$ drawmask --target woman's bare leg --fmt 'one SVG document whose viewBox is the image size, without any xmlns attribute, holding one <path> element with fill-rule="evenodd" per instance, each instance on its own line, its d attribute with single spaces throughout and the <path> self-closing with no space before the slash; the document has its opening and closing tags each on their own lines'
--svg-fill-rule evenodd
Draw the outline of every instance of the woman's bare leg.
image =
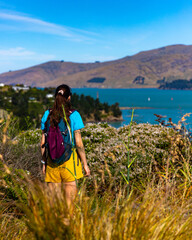
<svg viewBox="0 0 192 240">
<path fill-rule="evenodd" d="M 50 183 L 49 181 L 48 186 L 51 193 L 52 195 L 53 193 L 53 197 L 55 193 L 60 199 L 61 195 L 61 183 Z"/>
<path fill-rule="evenodd" d="M 48 183 L 48 187 L 51 195 L 51 204 L 55 205 L 54 204 L 54 199 L 56 199 L 56 198 L 52 197 L 56 195 L 59 199 L 63 199 L 63 195 L 62 195 L 63 193 L 61 187 L 61 183 Z M 64 224 L 67 226 L 70 224 L 69 219 L 68 217 L 61 213 L 58 217 L 58 214 L 56 213 L 55 212 L 56 217 L 57 217 L 61 218 Z M 67 202 L 67 197 L 66 200 Z M 65 188 L 64 189 L 65 191 Z M 69 212 L 70 214 L 70 211 Z"/>
<path fill-rule="evenodd" d="M 69 207 L 71 214 L 73 211 L 73 204 L 72 204 L 77 194 L 77 189 L 76 182 L 74 181 L 70 182 L 67 182 L 63 183 L 64 187 L 64 191 L 67 205 L 68 205 L 68 209 Z"/>
</svg>

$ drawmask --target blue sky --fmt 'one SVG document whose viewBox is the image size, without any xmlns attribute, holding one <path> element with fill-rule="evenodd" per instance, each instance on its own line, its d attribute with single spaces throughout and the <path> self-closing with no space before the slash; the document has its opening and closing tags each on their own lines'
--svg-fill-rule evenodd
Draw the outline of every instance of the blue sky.
<svg viewBox="0 0 192 240">
<path fill-rule="evenodd" d="M 135 1 L 125 0 L 120 0 L 116 1 L 112 0 L 69 0 L 59 0 L 55 1 L 51 0 L 35 0 L 31 1 L 17 0 L 0 0 L 0 73 L 12 70 L 17 70 L 52 60 L 61 60 L 77 62 L 84 62 L 105 61 L 117 59 L 140 52 L 138 51 L 148 50 L 168 45 L 177 44 L 192 45 L 192 1 L 186 0 L 181 1 L 177 0 L 173 1 L 167 0 L 155 1 L 150 0 L 146 1 L 140 0 Z"/>
</svg>

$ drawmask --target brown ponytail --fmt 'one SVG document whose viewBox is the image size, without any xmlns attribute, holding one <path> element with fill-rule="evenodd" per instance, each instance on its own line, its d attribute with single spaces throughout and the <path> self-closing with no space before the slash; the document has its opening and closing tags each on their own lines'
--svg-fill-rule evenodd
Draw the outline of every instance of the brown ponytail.
<svg viewBox="0 0 192 240">
<path fill-rule="evenodd" d="M 71 90 L 68 86 L 63 84 L 57 87 L 55 93 L 55 99 L 53 107 L 49 114 L 50 124 L 52 126 L 57 126 L 62 117 L 65 123 L 63 108 L 64 108 L 66 116 L 68 123 L 70 122 L 69 115 L 70 117 L 71 109 L 71 103 L 70 98 L 71 94 Z"/>
</svg>

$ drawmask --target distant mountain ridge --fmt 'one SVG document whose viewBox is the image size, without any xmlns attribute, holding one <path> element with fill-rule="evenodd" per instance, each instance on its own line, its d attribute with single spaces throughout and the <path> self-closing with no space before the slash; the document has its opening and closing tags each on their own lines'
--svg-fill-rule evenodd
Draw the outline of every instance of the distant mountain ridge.
<svg viewBox="0 0 192 240">
<path fill-rule="evenodd" d="M 8 84 L 18 84 L 16 83 L 25 84 L 30 86 L 43 87 L 54 87 L 62 83 L 68 84 L 72 87 L 88 87 L 111 88 L 146 88 L 159 87 L 161 80 L 168 82 L 178 79 L 185 79 L 187 80 L 192 79 L 192 45 L 183 45 L 173 45 L 147 51 L 141 52 L 132 56 L 128 56 L 114 61 L 89 63 L 78 63 L 59 61 L 52 61 L 24 69 L 0 74 L 0 82 Z"/>
</svg>

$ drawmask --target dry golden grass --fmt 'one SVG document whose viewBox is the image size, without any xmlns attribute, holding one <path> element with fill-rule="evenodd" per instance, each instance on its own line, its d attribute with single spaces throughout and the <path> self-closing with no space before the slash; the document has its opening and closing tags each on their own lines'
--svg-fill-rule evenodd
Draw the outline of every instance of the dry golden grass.
<svg viewBox="0 0 192 240">
<path fill-rule="evenodd" d="M 111 197 L 110 190 L 106 189 L 105 195 L 101 198 L 96 192 L 88 197 L 83 189 L 80 195 L 75 200 L 75 208 L 71 216 L 65 203 L 65 199 L 63 194 L 59 195 L 49 191 L 44 184 L 35 184 L 27 180 L 28 184 L 28 199 L 26 204 L 20 202 L 17 207 L 22 213 L 22 218 L 10 212 L 8 218 L 5 212 L 1 218 L 1 231 L 2 237 L 11 236 L 18 236 L 13 239 L 25 239 L 31 237 L 35 239 L 79 239 L 83 240 L 88 239 L 144 239 L 149 240 L 174 239 L 191 239 L 192 231 L 192 217 L 191 213 L 192 207 L 192 201 L 190 196 L 185 194 L 185 187 L 179 189 L 170 184 L 167 186 L 165 180 L 157 185 L 152 183 L 145 190 L 141 195 L 135 195 L 133 190 L 128 198 L 125 190 L 121 188 L 115 198 Z"/>
<path fill-rule="evenodd" d="M 86 187 L 87 183 L 86 179 L 80 187 L 79 195 L 75 199 L 73 212 L 67 208 L 64 192 L 51 191 L 45 184 L 38 181 L 32 181 L 25 171 L 17 171 L 11 168 L 4 163 L 4 156 L 1 152 L 0 173 L 0 192 L 1 196 L 0 207 L 0 239 L 51 239 L 77 239 L 84 240 L 91 239 L 114 240 L 118 239 L 127 240 L 127 239 L 134 240 L 174 240 L 191 239 L 192 233 L 192 189 L 191 185 L 192 177 L 192 169 L 190 163 L 190 144 L 178 135 L 176 140 L 174 136 L 170 136 L 172 155 L 175 159 L 167 159 L 166 165 L 162 167 L 161 172 L 155 172 L 153 179 L 150 175 L 150 181 L 142 180 L 130 186 L 130 193 L 128 197 L 126 185 L 121 182 L 117 187 L 118 191 L 113 192 L 113 187 L 118 184 L 111 178 L 111 174 L 107 164 L 101 170 L 102 180 L 95 179 L 92 188 L 93 191 L 87 195 Z M 6 129 L 9 123 L 9 119 L 2 134 L 2 144 L 6 144 L 7 138 L 6 133 Z M 110 179 L 110 185 L 104 189 L 102 187 L 106 177 Z M 183 148 L 176 148 L 177 140 Z M 106 171 L 108 175 L 102 173 Z"/>
</svg>

